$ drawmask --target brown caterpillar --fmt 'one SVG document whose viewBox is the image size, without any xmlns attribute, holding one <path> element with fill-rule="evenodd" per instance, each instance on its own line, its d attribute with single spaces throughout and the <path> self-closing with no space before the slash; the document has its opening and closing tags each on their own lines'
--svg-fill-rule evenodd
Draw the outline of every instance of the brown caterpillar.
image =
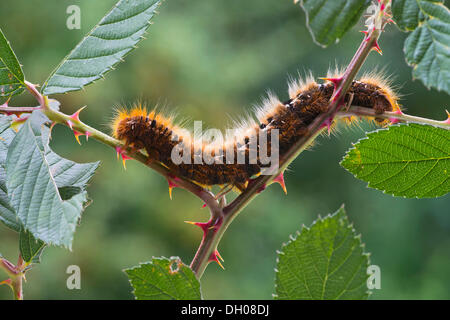
<svg viewBox="0 0 450 320">
<path fill-rule="evenodd" d="M 290 84 L 289 89 L 290 99 L 283 103 L 273 96 L 269 96 L 263 107 L 259 108 L 256 113 L 257 120 L 249 120 L 238 129 L 240 133 L 236 139 L 227 139 L 219 144 L 206 141 L 199 145 L 195 144 L 189 133 L 173 123 L 172 119 L 164 116 L 154 111 L 148 112 L 143 107 L 135 107 L 130 111 L 120 110 L 112 123 L 113 135 L 134 151 L 145 149 L 152 161 L 158 161 L 170 169 L 174 175 L 188 179 L 202 186 L 223 185 L 228 185 L 241 191 L 245 189 L 250 178 L 261 173 L 263 166 L 259 155 L 252 155 L 249 146 L 251 141 L 256 141 L 257 150 L 261 150 L 260 141 L 262 135 L 269 137 L 274 129 L 278 129 L 279 139 L 278 150 L 280 157 L 301 137 L 307 133 L 308 127 L 317 117 L 328 110 L 329 102 L 334 90 L 334 84 L 330 81 L 318 85 L 311 77 L 305 81 L 299 80 Z M 353 82 L 345 98 L 345 103 L 373 109 L 378 115 L 386 111 L 395 111 L 400 110 L 397 97 L 390 88 L 388 83 L 380 76 L 371 75 Z M 182 142 L 185 149 L 179 149 L 180 155 L 188 154 L 189 163 L 174 163 L 172 159 L 172 151 Z M 205 163 L 195 164 L 195 155 L 210 154 L 217 161 L 210 164 Z M 224 156 L 229 153 L 233 155 L 233 159 L 237 158 L 238 154 L 245 156 L 245 163 L 228 163 Z M 270 138 L 267 138 L 267 153 L 272 153 Z M 378 123 L 386 123 L 381 119 L 374 119 Z"/>
</svg>

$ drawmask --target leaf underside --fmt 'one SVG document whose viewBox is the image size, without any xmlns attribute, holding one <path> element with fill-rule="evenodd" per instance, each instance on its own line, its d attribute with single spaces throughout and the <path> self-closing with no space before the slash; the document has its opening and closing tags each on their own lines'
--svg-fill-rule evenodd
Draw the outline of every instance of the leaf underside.
<svg viewBox="0 0 450 320">
<path fill-rule="evenodd" d="M 335 0 L 331 1 L 325 0 L 301 0 L 300 4 L 307 16 L 307 25 L 316 43 L 324 47 L 339 41 L 348 30 L 357 23 L 365 9 L 370 5 L 370 0 Z"/>
<path fill-rule="evenodd" d="M 273 298 L 283 300 L 302 300 L 367 299 L 368 295 L 367 284 L 367 268 L 369 264 L 368 255 L 364 252 L 361 240 L 349 222 L 344 209 L 342 208 L 332 215 L 316 220 L 310 228 L 303 227 L 301 231 L 287 243 L 283 245 L 278 257 L 275 286 L 276 293 Z"/>
<path fill-rule="evenodd" d="M 407 63 L 413 67 L 413 77 L 421 80 L 427 88 L 433 87 L 446 92 L 450 94 L 450 10 L 439 0 L 397 0 L 393 2 L 393 8 L 394 18 L 400 29 L 404 31 L 412 31 L 405 41 L 404 50 Z"/>
<path fill-rule="evenodd" d="M 389 194 L 410 198 L 425 198 L 442 196 L 450 192 L 450 131 L 432 126 L 415 124 L 392 126 L 388 129 L 378 130 L 368 134 L 366 138 L 362 139 L 349 150 L 341 163 L 341 165 L 358 178 L 368 183 L 369 187 L 384 191 Z"/>
<path fill-rule="evenodd" d="M 30 236 L 43 241 L 47 244 L 63 245 L 70 248 L 76 225 L 87 201 L 87 194 L 84 190 L 89 179 L 94 173 L 99 163 L 79 164 L 62 158 L 53 152 L 48 145 L 49 139 L 49 128 L 43 124 L 48 120 L 41 112 L 35 111 L 20 129 L 17 134 L 9 128 L 0 135 L 3 139 L 0 148 L 4 148 L 0 162 L 1 167 L 0 176 L 0 198 L 1 202 L 0 211 L 0 220 L 15 231 L 31 231 Z M 32 258 L 36 255 L 38 250 L 34 246 L 30 246 L 29 251 L 33 253 Z M 8 139 L 4 139 L 7 133 L 11 135 Z M 21 248 L 27 249 L 21 242 Z"/>
<path fill-rule="evenodd" d="M 176 257 L 168 258 L 153 258 L 151 262 L 145 263 L 133 268 L 124 270 L 127 275 L 134 290 L 133 292 L 137 300 L 197 300 L 201 299 L 200 284 L 192 270 L 187 266 L 182 263 L 180 259 Z"/>
<path fill-rule="evenodd" d="M 14 130 L 10 128 L 12 122 L 12 118 L 8 116 L 1 116 L 0 119 L 0 221 L 4 223 L 8 227 L 16 232 L 20 232 L 21 228 L 21 223 L 19 222 L 14 209 L 11 205 L 9 200 L 8 195 L 6 184 L 6 170 L 5 166 L 8 149 L 9 145 L 15 136 Z"/>
<path fill-rule="evenodd" d="M 135 48 L 137 43 L 141 40 L 147 29 L 150 23 L 150 19 L 154 16 L 156 8 L 160 5 L 160 0 L 121 0 L 116 5 L 73 50 L 60 64 L 50 76 L 45 83 L 43 89 L 43 94 L 48 95 L 62 93 L 79 90 L 85 86 L 101 78 L 117 64 L 122 60 L 125 55 Z"/>
</svg>

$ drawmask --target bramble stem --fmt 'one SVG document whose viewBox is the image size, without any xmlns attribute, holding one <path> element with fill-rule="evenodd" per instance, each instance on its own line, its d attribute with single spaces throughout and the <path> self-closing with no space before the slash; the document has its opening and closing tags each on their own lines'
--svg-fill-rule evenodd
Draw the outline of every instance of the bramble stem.
<svg viewBox="0 0 450 320">
<path fill-rule="evenodd" d="M 13 114 L 30 113 L 36 110 L 42 109 L 39 107 L 12 107 L 1 105 L 0 108 L 0 112 L 2 112 L 8 114 Z"/>
<path fill-rule="evenodd" d="M 395 112 L 385 112 L 381 114 L 376 114 L 374 110 L 372 109 L 356 106 L 351 106 L 349 109 L 343 112 L 338 112 L 336 116 L 343 118 L 352 116 L 365 117 L 372 117 L 391 120 L 392 121 L 394 119 L 401 122 L 409 122 L 428 125 L 431 125 L 447 129 L 450 129 L 450 121 L 448 120 L 441 121 L 409 115 L 407 114 Z"/>
</svg>

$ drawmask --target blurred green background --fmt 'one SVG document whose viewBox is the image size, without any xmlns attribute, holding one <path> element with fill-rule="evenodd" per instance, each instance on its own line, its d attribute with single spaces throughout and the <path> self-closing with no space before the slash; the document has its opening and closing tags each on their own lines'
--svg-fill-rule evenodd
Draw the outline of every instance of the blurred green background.
<svg viewBox="0 0 450 320">
<path fill-rule="evenodd" d="M 106 79 L 90 86 L 83 91 L 55 97 L 61 101 L 63 112 L 71 113 L 84 105 L 88 105 L 81 117 L 85 122 L 107 132 L 114 106 L 131 104 L 140 99 L 151 105 L 159 104 L 192 120 L 203 120 L 208 126 L 222 129 L 229 128 L 231 121 L 251 111 L 251 106 L 259 102 L 267 89 L 273 90 L 282 99 L 287 98 L 287 78 L 311 70 L 317 77 L 325 75 L 329 66 L 346 64 L 361 41 L 361 25 L 352 29 L 340 43 L 324 49 L 314 44 L 305 25 L 305 14 L 290 0 L 189 0 L 167 0 L 161 6 L 147 37 Z M 219 247 L 225 262 L 225 272 L 216 265 L 209 266 L 202 279 L 203 296 L 208 299 L 272 299 L 276 251 L 302 224 L 309 225 L 320 215 L 324 216 L 345 203 L 349 217 L 361 233 L 372 263 L 380 266 L 382 289 L 374 291 L 372 299 L 450 299 L 450 197 L 420 200 L 396 198 L 368 188 L 338 165 L 349 146 L 374 128 L 364 123 L 362 128 L 342 129 L 337 135 L 319 138 L 317 144 L 294 162 L 285 176 L 289 194 L 285 196 L 279 186 L 272 186 L 248 206 L 230 227 Z M 93 202 L 84 213 L 75 236 L 72 252 L 56 247 L 46 248 L 41 263 L 28 273 L 24 293 L 26 299 L 131 299 L 131 289 L 122 269 L 147 261 L 153 256 L 179 256 L 189 265 L 201 238 L 200 230 L 182 222 L 186 220 L 202 221 L 208 219 L 207 209 L 201 209 L 202 203 L 186 191 L 174 189 L 174 200 L 169 200 L 166 180 L 137 162 L 128 162 L 125 172 L 112 149 L 91 140 L 80 147 L 67 127 L 57 126 L 53 133 L 52 148 L 60 154 L 78 162 L 101 161 L 101 165 L 88 190 Z M 115 0 L 94 1 L 90 0 L 3 0 L 0 6 L 0 26 L 9 40 L 23 66 L 28 81 L 42 84 L 52 70 L 113 5 Z M 390 25 L 380 42 L 384 55 L 372 54 L 363 68 L 370 70 L 377 66 L 385 67 L 388 73 L 394 75 L 405 108 L 411 114 L 443 120 L 445 107 L 450 108 L 448 96 L 433 90 L 429 91 L 418 81 L 411 81 L 411 70 L 404 61 L 402 47 L 405 36 Z M 14 261 L 18 254 L 18 235 L 0 225 L 0 253 Z M 81 290 L 67 290 L 65 269 L 70 265 L 79 265 L 82 273 Z M 66 8 L 72 4 L 80 5 L 82 17 L 81 30 L 68 30 Z M 31 105 L 35 103 L 29 95 L 23 95 L 13 101 L 13 105 Z M 3 286 L 0 290 L 0 299 L 11 298 L 10 290 Z"/>
</svg>

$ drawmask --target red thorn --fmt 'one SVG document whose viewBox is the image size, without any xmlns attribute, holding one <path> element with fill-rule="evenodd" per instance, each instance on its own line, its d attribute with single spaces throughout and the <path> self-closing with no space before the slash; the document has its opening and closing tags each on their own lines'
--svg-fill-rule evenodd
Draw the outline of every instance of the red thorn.
<svg viewBox="0 0 450 320">
<path fill-rule="evenodd" d="M 201 228 L 204 234 L 205 235 L 209 229 L 211 225 L 211 221 L 209 221 L 205 223 L 200 222 L 184 221 L 186 223 L 191 224 L 197 226 Z"/>
<path fill-rule="evenodd" d="M 176 184 L 172 179 L 168 177 L 167 179 L 169 186 L 169 196 L 172 201 L 172 192 L 173 188 L 178 187 L 180 186 Z"/>
<path fill-rule="evenodd" d="M 132 158 L 126 155 L 124 150 L 119 146 L 118 145 L 115 149 L 117 153 L 117 157 L 118 161 L 121 155 L 122 158 L 122 161 L 124 169 L 126 170 L 126 160 L 128 160 L 132 159 Z"/>
<path fill-rule="evenodd" d="M 377 41 L 375 42 L 374 43 L 372 49 L 373 50 L 377 51 L 381 56 L 383 54 L 381 49 Z"/>
<path fill-rule="evenodd" d="M 287 194 L 287 190 L 285 185 L 284 176 L 284 172 L 280 172 L 280 173 L 277 177 L 273 179 L 273 182 L 280 184 L 280 185 L 282 188 L 285 194 Z"/>
<path fill-rule="evenodd" d="M 71 130 L 73 130 L 73 122 L 69 120 L 67 120 L 67 123 Z"/>
<path fill-rule="evenodd" d="M 122 159 L 125 160 L 130 160 L 134 158 L 128 156 L 124 153 L 122 153 Z"/>
<path fill-rule="evenodd" d="M 205 208 L 207 205 L 205 202 L 202 206 L 202 208 Z"/>
<path fill-rule="evenodd" d="M 69 117 L 75 121 L 75 122 L 79 122 L 80 121 L 79 116 L 80 112 L 85 108 L 87 107 L 85 106 L 84 106 L 78 110 Z"/>
<path fill-rule="evenodd" d="M 117 158 L 119 161 L 120 156 L 122 153 L 122 149 L 118 146 L 115 147 L 115 149 L 117 154 Z"/>
<path fill-rule="evenodd" d="M 213 223 L 212 219 L 206 222 L 201 222 L 183 221 L 186 223 L 191 224 L 197 226 L 201 228 L 203 232 L 203 238 L 205 237 L 208 231 L 212 229 L 217 230 L 221 225 L 224 219 L 220 218 Z"/>
<path fill-rule="evenodd" d="M 223 262 L 224 262 L 224 259 L 223 258 L 218 251 L 219 250 L 215 250 L 215 253 L 218 258 Z"/>
<path fill-rule="evenodd" d="M 92 134 L 91 133 L 87 131 L 84 133 L 80 132 L 76 130 L 73 130 L 74 135 L 78 143 L 81 145 L 81 143 L 79 139 L 79 136 L 85 135 L 86 137 L 86 141 L 88 141 L 88 137 Z M 125 155 L 126 159 L 123 160 L 126 160 L 131 159 Z M 125 154 L 121 153 L 122 154 L 122 158 L 125 156 L 123 155 Z M 53 127 L 53 124 L 52 125 Z"/>
<path fill-rule="evenodd" d="M 128 156 L 124 153 L 121 154 L 122 158 L 122 161 L 124 169 L 126 170 L 126 161 L 129 160 L 134 159 Z"/>
<path fill-rule="evenodd" d="M 0 284 L 1 285 L 7 285 L 12 288 L 12 280 L 10 279 L 6 279 L 8 280 L 1 281 Z"/>
<path fill-rule="evenodd" d="M 364 41 L 369 41 L 367 40 L 368 38 L 368 31 L 359 31 L 364 34 Z"/>
<path fill-rule="evenodd" d="M 385 5 L 383 2 L 380 7 L 380 10 L 383 11 L 385 10 Z"/>
<path fill-rule="evenodd" d="M 364 34 L 364 41 L 366 41 L 367 42 L 369 38 L 368 34 L 370 33 L 367 31 L 361 30 L 363 31 L 359 31 Z"/>
<path fill-rule="evenodd" d="M 84 134 L 75 130 L 73 130 L 74 135 L 76 140 L 77 140 L 78 144 L 81 145 L 81 143 L 79 139 L 79 136 L 84 135 Z"/>
<path fill-rule="evenodd" d="M 221 260 L 224 261 L 217 250 L 213 251 L 215 252 L 212 252 L 210 257 L 208 261 L 211 262 L 216 262 L 224 271 L 225 269 L 220 261 Z M 220 260 L 219 259 L 220 257 Z"/>
<path fill-rule="evenodd" d="M 320 78 L 318 79 L 324 80 L 330 82 L 332 82 L 335 86 L 336 87 L 341 83 L 342 79 L 342 77 L 338 77 L 340 78 Z"/>
</svg>

